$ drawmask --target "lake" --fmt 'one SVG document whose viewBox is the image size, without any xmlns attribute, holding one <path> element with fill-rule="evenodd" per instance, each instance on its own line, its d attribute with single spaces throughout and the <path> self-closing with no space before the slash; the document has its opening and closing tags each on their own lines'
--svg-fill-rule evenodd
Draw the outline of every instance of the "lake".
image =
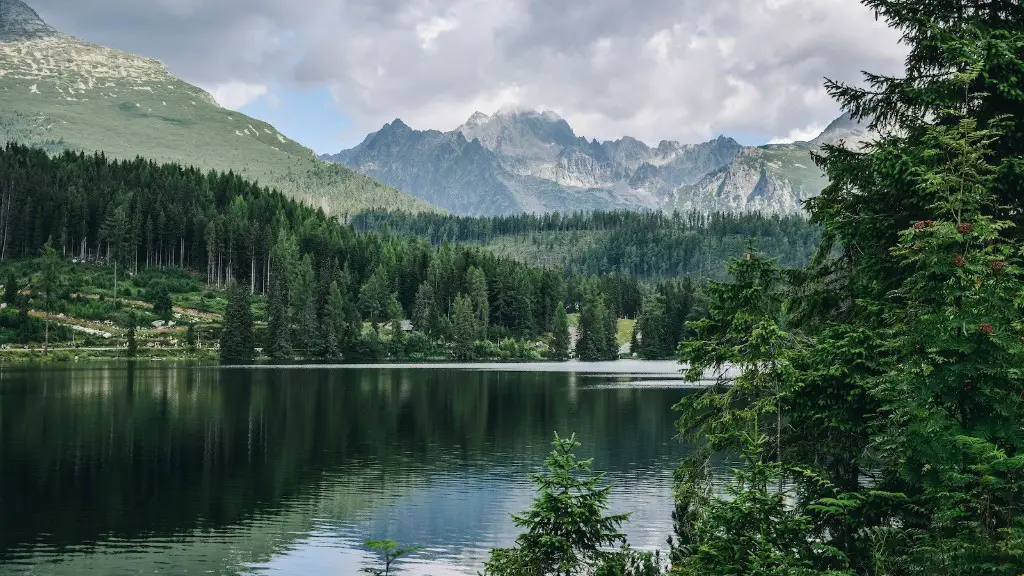
<svg viewBox="0 0 1024 576">
<path fill-rule="evenodd" d="M 475 575 L 492 547 L 511 545 L 517 532 L 508 514 L 526 509 L 534 494 L 527 473 L 541 470 L 554 432 L 576 433 L 584 445 L 581 451 L 613 484 L 612 511 L 634 513 L 625 529 L 634 547 L 664 549 L 671 531 L 672 471 L 686 450 L 675 439 L 673 404 L 687 393 L 672 362 L 567 363 L 567 364 L 302 367 L 218 367 L 149 363 L 0 368 L 0 573 L 33 575 L 224 574 L 355 574 L 373 559 L 360 545 L 365 539 L 388 538 L 425 548 L 401 565 L 403 575 Z"/>
</svg>

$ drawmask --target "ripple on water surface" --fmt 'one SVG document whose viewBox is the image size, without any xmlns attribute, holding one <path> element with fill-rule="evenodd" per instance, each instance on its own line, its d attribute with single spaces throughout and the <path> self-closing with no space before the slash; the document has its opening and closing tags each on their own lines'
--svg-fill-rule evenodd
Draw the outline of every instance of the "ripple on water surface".
<svg viewBox="0 0 1024 576">
<path fill-rule="evenodd" d="M 674 440 L 672 405 L 690 391 L 680 387 L 675 363 L 620 362 L 595 364 L 344 367 L 287 367 L 219 368 L 166 365 L 131 368 L 121 365 L 52 370 L 5 370 L 0 373 L 0 574 L 96 574 L 355 574 L 375 558 L 360 546 L 366 539 L 387 538 L 424 547 L 403 565 L 406 575 L 475 575 L 492 547 L 511 545 L 517 532 L 508 514 L 526 509 L 535 493 L 526 474 L 541 469 L 553 432 L 576 432 L 585 445 L 581 451 L 613 484 L 611 511 L 634 513 L 625 530 L 635 547 L 661 548 L 670 532 L 672 471 L 686 449 Z"/>
</svg>

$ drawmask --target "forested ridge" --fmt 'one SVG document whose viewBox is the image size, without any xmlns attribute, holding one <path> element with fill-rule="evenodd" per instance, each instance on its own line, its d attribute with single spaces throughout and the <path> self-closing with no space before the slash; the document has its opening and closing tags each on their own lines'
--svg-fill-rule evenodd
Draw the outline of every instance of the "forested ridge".
<svg viewBox="0 0 1024 576">
<path fill-rule="evenodd" d="M 232 348 L 244 349 L 243 360 L 260 347 L 270 358 L 378 359 L 388 357 L 525 357 L 545 353 L 552 357 L 617 358 L 617 319 L 638 317 L 645 294 L 653 290 L 671 298 L 671 315 L 660 316 L 660 322 L 675 324 L 669 331 L 681 335 L 682 320 L 696 310 L 698 285 L 667 281 L 651 288 L 623 275 L 568 275 L 560 268 L 541 268 L 496 255 L 478 247 L 444 243 L 436 247 L 424 239 L 383 232 L 364 232 L 232 173 L 218 173 L 137 159 L 129 162 L 69 151 L 53 157 L 38 149 L 10 144 L 0 154 L 0 258 L 8 261 L 41 258 L 35 268 L 8 267 L 8 285 L 29 289 L 26 302 L 12 289 L 8 304 L 27 312 L 20 321 L 13 317 L 5 320 L 20 343 L 42 334 L 49 343 L 49 330 L 25 330 L 28 308 L 73 315 L 85 309 L 94 319 L 133 324 L 124 335 L 134 345 L 136 318 L 120 308 L 126 290 L 140 292 L 169 313 L 169 290 L 180 288 L 174 299 L 203 300 L 193 282 L 152 277 L 174 270 L 200 274 L 216 300 L 220 289 L 235 286 L 227 305 L 218 308 Z M 81 267 L 99 265 L 111 274 L 102 296 L 110 296 L 115 303 L 83 301 Z M 579 350 L 570 349 L 566 312 L 580 312 Z M 66 330 L 53 335 L 66 339 Z"/>
<path fill-rule="evenodd" d="M 446 242 L 480 244 L 500 254 L 537 264 L 561 266 L 571 274 L 591 275 L 614 274 L 649 279 L 688 276 L 703 278 L 724 276 L 728 259 L 741 255 L 747 242 L 753 240 L 758 249 L 778 259 L 781 267 L 806 266 L 820 241 L 820 227 L 802 216 L 765 215 L 758 213 L 680 213 L 613 211 L 580 212 L 569 214 L 529 214 L 489 217 L 464 217 L 448 215 L 375 210 L 358 214 L 351 220 L 355 230 L 378 231 L 386 230 L 393 234 L 425 238 L 437 246 Z"/>
</svg>

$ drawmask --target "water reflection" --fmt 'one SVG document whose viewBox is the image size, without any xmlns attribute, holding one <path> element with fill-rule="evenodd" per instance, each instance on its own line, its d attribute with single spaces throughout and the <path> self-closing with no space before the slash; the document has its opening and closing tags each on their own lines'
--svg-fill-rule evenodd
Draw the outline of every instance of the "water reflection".
<svg viewBox="0 0 1024 576">
<path fill-rule="evenodd" d="M 367 538 L 387 537 L 427 547 L 407 567 L 406 574 L 474 574 L 491 547 L 511 544 L 515 531 L 507 514 L 525 508 L 533 495 L 526 473 L 540 467 L 553 431 L 576 431 L 585 443 L 583 450 L 615 483 L 612 508 L 635 512 L 627 531 L 635 545 L 661 547 L 670 529 L 671 471 L 683 450 L 674 442 L 671 407 L 687 390 L 661 385 L 658 369 L 638 364 L 631 369 L 600 367 L 599 374 L 482 368 L 234 368 L 111 365 L 52 369 L 4 369 L 0 374 L 0 572 L 19 574 L 181 574 L 202 573 L 355 574 L 367 557 L 357 544 Z M 649 381 L 656 376 L 660 385 L 622 386 L 622 382 Z"/>
</svg>

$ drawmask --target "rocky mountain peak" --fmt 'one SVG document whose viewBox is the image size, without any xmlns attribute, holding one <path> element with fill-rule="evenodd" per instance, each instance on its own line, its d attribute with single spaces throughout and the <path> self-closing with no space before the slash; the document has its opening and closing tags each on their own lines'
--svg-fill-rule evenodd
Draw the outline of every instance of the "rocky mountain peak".
<svg viewBox="0 0 1024 576">
<path fill-rule="evenodd" d="M 871 140 L 875 137 L 868 128 L 868 122 L 863 120 L 855 120 L 850 113 L 845 113 L 831 122 L 822 133 L 809 143 L 813 146 L 818 147 L 826 145 L 834 145 L 844 141 L 847 145 L 857 145 Z"/>
<path fill-rule="evenodd" d="M 464 125 L 465 127 L 470 128 L 478 128 L 486 123 L 491 117 L 479 111 L 475 111 L 467 120 Z"/>
<path fill-rule="evenodd" d="M 8 42 L 43 38 L 59 34 L 56 30 L 44 22 L 40 16 L 29 6 L 20 0 L 0 0 L 0 42 Z"/>
</svg>

